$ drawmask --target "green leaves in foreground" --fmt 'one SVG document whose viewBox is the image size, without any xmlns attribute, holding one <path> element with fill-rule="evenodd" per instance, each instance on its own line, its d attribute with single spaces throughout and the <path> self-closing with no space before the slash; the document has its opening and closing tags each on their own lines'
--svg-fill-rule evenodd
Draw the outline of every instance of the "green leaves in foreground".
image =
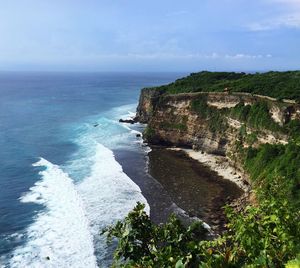
<svg viewBox="0 0 300 268">
<path fill-rule="evenodd" d="M 298 267 L 299 261 L 296 257 L 300 250 L 300 213 L 285 201 L 277 200 L 269 200 L 261 203 L 259 207 L 249 206 L 243 212 L 238 214 L 227 208 L 226 210 L 229 222 L 227 233 L 212 241 L 206 240 L 206 231 L 203 227 L 201 222 L 196 222 L 185 228 L 175 216 L 171 216 L 167 223 L 163 225 L 156 225 L 152 223 L 149 217 L 144 211 L 144 205 L 138 203 L 132 212 L 122 221 L 104 231 L 108 236 L 110 242 L 114 237 L 118 239 L 118 245 L 114 257 L 114 267 L 174 267 L 179 268 L 190 267 L 284 267 L 288 261 L 287 267 Z"/>
<path fill-rule="evenodd" d="M 138 203 L 136 207 L 128 215 L 124 220 L 105 230 L 108 236 L 108 241 L 111 241 L 114 236 L 118 239 L 118 245 L 114 255 L 114 267 L 176 267 L 182 267 L 186 264 L 194 265 L 199 262 L 197 255 L 194 252 L 198 244 L 204 237 L 207 232 L 200 221 L 194 223 L 188 227 L 184 227 L 181 223 L 175 216 L 171 216 L 166 224 L 162 225 L 156 225 L 152 223 L 148 215 L 145 213 L 143 204 Z"/>
<path fill-rule="evenodd" d="M 244 266 L 257 267 L 283 267 L 286 262 L 296 257 L 300 250 L 300 212 L 292 206 L 285 200 L 271 199 L 266 201 L 262 201 L 258 207 L 248 206 L 243 213 L 238 214 L 227 208 L 227 215 L 229 220 L 228 231 L 224 236 L 228 244 L 227 251 L 231 252 L 233 263 L 240 267 Z"/>
</svg>

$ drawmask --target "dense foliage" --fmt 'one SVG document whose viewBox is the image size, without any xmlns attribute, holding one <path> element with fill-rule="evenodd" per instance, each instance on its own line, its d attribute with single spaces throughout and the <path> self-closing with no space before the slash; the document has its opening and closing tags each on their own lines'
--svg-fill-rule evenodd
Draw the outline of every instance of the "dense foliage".
<svg viewBox="0 0 300 268">
<path fill-rule="evenodd" d="M 276 145 L 264 144 L 257 149 L 249 148 L 247 152 L 247 156 L 245 162 L 245 167 L 251 176 L 254 186 L 259 190 L 258 195 L 265 199 L 265 198 L 276 197 L 280 199 L 284 199 L 293 203 L 295 207 L 300 207 L 300 146 L 291 141 L 288 145 Z"/>
<path fill-rule="evenodd" d="M 155 135 L 155 130 L 148 126 L 147 126 L 143 134 L 143 138 L 147 140 L 150 139 L 152 139 Z"/>
<path fill-rule="evenodd" d="M 298 209 L 281 199 L 272 198 L 261 202 L 260 206 L 248 206 L 242 213 L 238 214 L 227 208 L 227 213 L 229 221 L 227 232 L 220 237 L 212 241 L 203 239 L 204 234 L 207 233 L 200 222 L 196 222 L 189 227 L 185 227 L 173 215 L 165 225 L 156 225 L 152 223 L 149 217 L 143 210 L 144 206 L 140 204 L 127 216 L 125 220 L 105 230 L 110 241 L 114 237 L 118 238 L 118 246 L 115 252 L 113 267 L 198 267 L 282 267 L 289 261 L 295 259 L 300 251 L 300 214 Z"/>
<path fill-rule="evenodd" d="M 162 89 L 169 93 L 176 94 L 186 92 L 222 92 L 226 88 L 232 92 L 246 92 L 254 94 L 258 94 L 272 97 L 280 99 L 284 98 L 289 99 L 300 99 L 300 71 L 278 72 L 257 73 L 253 74 L 228 72 L 212 72 L 202 71 L 204 72 L 194 73 L 184 78 L 176 80 L 175 82 L 165 86 L 157 87 L 158 89 Z"/>
<path fill-rule="evenodd" d="M 190 254 L 196 248 L 198 244 L 204 237 L 207 231 L 203 227 L 201 222 L 196 222 L 188 227 L 183 226 L 179 220 L 175 216 L 171 216 L 165 225 L 154 225 L 144 210 L 144 205 L 138 203 L 136 207 L 128 215 L 124 220 L 109 228 L 103 231 L 108 233 L 108 240 L 111 241 L 113 237 L 119 238 L 118 246 L 115 252 L 114 257 L 115 261 L 113 267 L 175 267 L 176 263 L 179 259 L 187 259 L 191 265 L 195 265 L 200 262 L 198 256 Z"/>
</svg>

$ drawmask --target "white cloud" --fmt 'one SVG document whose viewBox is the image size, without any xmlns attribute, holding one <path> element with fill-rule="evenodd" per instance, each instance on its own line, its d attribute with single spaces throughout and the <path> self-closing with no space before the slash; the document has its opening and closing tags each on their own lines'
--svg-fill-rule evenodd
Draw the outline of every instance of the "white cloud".
<svg viewBox="0 0 300 268">
<path fill-rule="evenodd" d="M 252 23 L 253 24 L 248 25 L 248 29 L 252 31 L 264 31 L 277 29 L 285 27 L 288 28 L 300 28 L 300 12 L 298 13 L 299 12 L 291 14 L 290 14 L 275 18 L 266 20 L 264 21 Z"/>
<path fill-rule="evenodd" d="M 267 3 L 270 4 L 271 8 L 273 8 L 275 4 L 276 5 L 283 9 L 282 14 L 260 21 L 251 23 L 252 24 L 247 25 L 247 28 L 251 31 L 262 31 L 275 30 L 281 28 L 300 28 L 300 0 L 266 0 Z"/>
<path fill-rule="evenodd" d="M 225 55 L 225 58 L 228 59 L 259 59 L 268 58 L 272 58 L 272 55 L 270 54 L 264 55 L 258 54 L 258 55 L 242 54 L 236 54 L 234 55 Z"/>
<path fill-rule="evenodd" d="M 223 60 L 221 59 L 230 60 L 252 60 L 272 58 L 271 54 L 262 55 L 262 54 L 255 55 L 238 53 L 240 54 L 219 54 L 215 52 L 209 54 L 193 53 L 187 54 L 165 53 L 152 53 L 146 54 L 140 53 L 142 54 L 136 53 L 121 54 L 101 55 L 94 55 L 94 59 L 108 58 L 121 59 L 125 59 L 148 60 L 154 60 L 158 59 L 163 60 L 175 60 L 173 59 L 188 60 L 192 59 L 201 60 L 214 60 L 218 59 Z"/>
<path fill-rule="evenodd" d="M 300 7 L 300 0 L 268 0 L 272 3 L 280 3 L 285 5 L 296 6 Z"/>
</svg>

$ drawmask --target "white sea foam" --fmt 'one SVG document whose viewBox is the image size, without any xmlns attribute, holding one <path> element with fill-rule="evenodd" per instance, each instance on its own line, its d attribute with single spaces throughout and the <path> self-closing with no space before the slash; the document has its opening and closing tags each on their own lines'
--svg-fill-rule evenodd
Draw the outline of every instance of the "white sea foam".
<svg viewBox="0 0 300 268">
<path fill-rule="evenodd" d="M 137 105 L 137 104 L 131 104 L 127 105 L 124 105 L 119 107 L 115 107 L 113 110 L 117 112 L 117 117 L 119 117 L 123 119 L 134 119 L 136 116 L 136 112 L 132 112 L 134 111 Z"/>
<path fill-rule="evenodd" d="M 142 134 L 142 132 L 135 130 L 131 129 L 130 133 L 135 134 L 143 135 Z"/>
<path fill-rule="evenodd" d="M 135 117 L 136 115 L 136 113 L 131 111 L 128 111 L 128 115 L 131 117 Z"/>
<path fill-rule="evenodd" d="M 72 179 L 57 166 L 42 158 L 42 159 L 33 165 L 43 167 L 46 169 L 40 172 L 42 179 L 35 184 L 25 196 L 21 197 L 21 202 L 32 202 L 44 205 L 45 209 L 37 215 L 35 222 L 28 228 L 27 233 L 28 241 L 25 246 L 20 247 L 16 249 L 10 262 L 11 267 L 96 267 L 96 258 L 94 254 L 93 238 L 89 230 L 89 223 L 86 217 L 83 203 L 73 183 Z"/>
<path fill-rule="evenodd" d="M 139 187 L 124 173 L 120 164 L 115 159 L 112 151 L 98 143 L 95 146 L 94 164 L 89 176 L 85 179 L 77 186 L 78 191 L 82 197 L 85 205 L 92 232 L 94 236 L 97 250 L 97 256 L 99 260 L 103 260 L 105 258 L 106 250 L 106 245 L 105 238 L 99 236 L 99 232 L 105 227 L 125 217 L 130 210 L 135 206 L 138 201 L 147 204 L 146 200 L 143 196 Z M 146 210 L 149 214 L 149 206 L 147 205 Z M 104 262 L 102 266 L 106 266 Z"/>
</svg>

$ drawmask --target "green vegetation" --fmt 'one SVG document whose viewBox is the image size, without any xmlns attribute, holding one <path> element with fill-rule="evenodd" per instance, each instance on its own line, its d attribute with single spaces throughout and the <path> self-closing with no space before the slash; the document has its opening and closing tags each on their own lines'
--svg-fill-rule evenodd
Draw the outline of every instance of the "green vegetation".
<svg viewBox="0 0 300 268">
<path fill-rule="evenodd" d="M 287 263 L 286 268 L 299 268 L 300 266 L 300 255 L 298 255 L 298 257 L 296 259 L 292 260 Z"/>
<path fill-rule="evenodd" d="M 227 109 L 229 108 L 218 109 L 211 107 L 207 104 L 207 96 L 203 95 L 192 101 L 191 109 L 197 113 L 201 118 L 207 120 L 211 131 L 222 131 L 227 128 L 227 120 L 223 117 L 227 116 L 238 120 L 244 123 L 248 126 L 252 128 L 259 129 L 267 129 L 267 130 L 283 132 L 286 131 L 291 132 L 292 130 L 295 134 L 300 128 L 300 124 L 291 123 L 291 125 L 287 127 L 291 130 L 284 129 L 272 119 L 269 110 L 268 101 L 258 101 L 252 105 L 246 105 L 242 102 L 237 105 L 233 108 Z"/>
<path fill-rule="evenodd" d="M 174 94 L 186 92 L 222 92 L 226 88 L 231 92 L 245 92 L 273 97 L 279 99 L 300 99 L 300 71 L 278 72 L 257 73 L 253 74 L 226 72 L 212 72 L 202 71 L 204 72 L 194 73 L 184 78 L 176 80 L 175 82 L 165 86 L 157 87 L 157 89 L 162 89 L 169 93 Z"/>
<path fill-rule="evenodd" d="M 200 267 L 204 268 L 213 267 L 283 267 L 289 261 L 295 259 L 300 251 L 300 212 L 287 202 L 273 198 L 262 202 L 259 207 L 249 206 L 240 214 L 234 212 L 227 207 L 227 215 L 229 220 L 228 231 L 220 237 L 212 241 L 203 239 L 205 232 L 201 222 L 197 222 L 186 228 L 173 215 L 165 225 L 155 225 L 143 210 L 144 206 L 140 204 L 122 221 L 103 231 L 108 233 L 108 240 L 111 241 L 114 237 L 118 238 L 118 245 L 114 255 L 114 262 L 113 267 L 173 267 L 177 268 L 190 267 Z M 295 260 L 288 265 L 298 262 Z"/>
<path fill-rule="evenodd" d="M 166 130 L 170 129 L 174 129 L 178 130 L 183 131 L 187 130 L 187 125 L 182 123 L 177 123 L 163 122 L 162 124 L 161 122 L 160 128 L 162 129 L 166 129 Z"/>
<path fill-rule="evenodd" d="M 241 103 L 234 107 L 235 108 L 230 109 L 229 114 L 230 116 L 239 120 L 245 123 L 249 126 L 253 128 L 260 129 L 267 129 L 273 131 L 280 131 L 281 127 L 276 123 L 274 121 L 271 117 L 269 111 L 268 103 L 265 101 L 257 101 L 255 104 L 251 105 L 244 105 L 244 103 Z"/>
<path fill-rule="evenodd" d="M 149 126 L 147 126 L 143 133 L 143 135 L 146 140 L 151 139 L 155 136 L 155 130 L 153 129 Z"/>
<path fill-rule="evenodd" d="M 249 133 L 251 134 L 247 134 L 245 137 L 245 140 L 249 146 L 251 146 L 258 140 L 257 135 L 256 133 Z"/>
<path fill-rule="evenodd" d="M 198 259 L 196 255 L 190 255 L 190 252 L 194 250 L 198 242 L 202 240 L 206 232 L 201 222 L 196 222 L 188 227 L 184 227 L 181 223 L 175 216 L 171 216 L 166 224 L 160 225 L 154 225 L 144 210 L 144 205 L 138 203 L 136 207 L 128 215 L 124 220 L 109 228 L 103 231 L 108 233 L 108 240 L 110 241 L 115 237 L 119 238 L 119 243 L 114 255 L 114 267 L 174 267 L 178 259 L 187 257 L 191 265 L 198 264 Z"/>
<path fill-rule="evenodd" d="M 300 121 L 298 120 L 292 120 L 287 124 L 285 126 L 286 131 L 291 138 L 299 145 L 300 143 Z"/>
<path fill-rule="evenodd" d="M 221 131 L 226 129 L 227 125 L 226 120 L 224 120 L 224 111 L 218 110 L 207 105 L 207 97 L 205 96 L 201 96 L 195 100 L 192 101 L 192 104 L 191 109 L 195 112 L 201 117 L 208 122 L 210 130 L 213 132 Z"/>
<path fill-rule="evenodd" d="M 273 145 L 267 144 L 261 145 L 258 149 L 250 148 L 248 149 L 245 161 L 245 167 L 250 175 L 255 187 L 258 189 L 258 196 L 264 199 L 271 196 L 286 200 L 290 202 L 295 206 L 300 208 L 300 146 L 291 141 L 288 145 Z"/>
</svg>

